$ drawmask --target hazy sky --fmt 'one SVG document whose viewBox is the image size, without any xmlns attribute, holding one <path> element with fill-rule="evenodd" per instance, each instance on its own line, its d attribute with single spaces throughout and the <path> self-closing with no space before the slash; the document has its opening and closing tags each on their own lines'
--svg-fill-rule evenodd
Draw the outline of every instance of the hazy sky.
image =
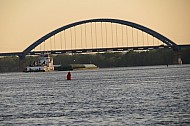
<svg viewBox="0 0 190 126">
<path fill-rule="evenodd" d="M 126 20 L 140 24 L 152 29 L 162 34 L 178 44 L 190 44 L 190 0 L 0 0 L 0 52 L 7 52 L 22 51 L 31 44 L 38 39 L 44 35 L 60 27 L 68 24 L 77 21 L 94 18 L 115 18 L 119 19 Z"/>
</svg>

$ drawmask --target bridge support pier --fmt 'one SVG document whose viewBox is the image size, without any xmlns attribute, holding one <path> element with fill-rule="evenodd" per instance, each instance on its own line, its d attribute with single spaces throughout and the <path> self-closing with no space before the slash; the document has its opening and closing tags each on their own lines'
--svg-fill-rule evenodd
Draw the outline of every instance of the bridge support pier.
<svg viewBox="0 0 190 126">
<path fill-rule="evenodd" d="M 181 54 L 182 55 L 180 51 L 174 51 L 173 61 L 173 65 L 174 64 L 178 65 L 177 64 L 181 65 L 182 64 L 182 60 L 181 56 L 182 58 Z"/>
<path fill-rule="evenodd" d="M 19 72 L 23 72 L 24 71 L 26 67 L 26 63 L 25 56 L 19 56 Z"/>
</svg>

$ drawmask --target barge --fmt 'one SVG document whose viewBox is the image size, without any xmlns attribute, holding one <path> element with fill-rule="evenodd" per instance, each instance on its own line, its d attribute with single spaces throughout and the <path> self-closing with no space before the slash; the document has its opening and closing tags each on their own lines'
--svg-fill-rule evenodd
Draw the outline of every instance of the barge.
<svg viewBox="0 0 190 126">
<path fill-rule="evenodd" d="M 40 55 L 37 59 L 37 61 L 34 61 L 34 63 L 30 65 L 25 68 L 24 72 L 43 72 L 54 71 L 53 58 L 49 56 L 51 55 L 47 53 L 42 53 L 44 54 L 40 54 Z"/>
</svg>

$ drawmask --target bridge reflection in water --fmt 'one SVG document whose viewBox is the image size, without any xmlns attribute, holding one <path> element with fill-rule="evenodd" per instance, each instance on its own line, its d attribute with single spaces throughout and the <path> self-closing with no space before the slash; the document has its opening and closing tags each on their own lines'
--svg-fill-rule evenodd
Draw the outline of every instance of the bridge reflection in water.
<svg viewBox="0 0 190 126">
<path fill-rule="evenodd" d="M 175 52 L 175 57 L 174 63 L 177 64 L 181 63 L 181 55 L 180 51 L 181 47 L 190 47 L 190 45 L 178 45 L 166 37 L 157 32 L 146 27 L 132 22 L 116 19 L 90 19 L 69 24 L 59 28 L 45 35 L 33 43 L 29 46 L 22 52 L 4 53 L 0 53 L 0 56 L 13 56 L 17 55 L 19 58 L 19 71 L 23 71 L 26 65 L 25 60 L 26 55 L 37 55 L 41 53 L 48 52 L 52 54 L 76 53 L 102 52 L 113 51 L 118 51 L 141 50 L 148 50 L 164 48 L 172 48 Z"/>
</svg>

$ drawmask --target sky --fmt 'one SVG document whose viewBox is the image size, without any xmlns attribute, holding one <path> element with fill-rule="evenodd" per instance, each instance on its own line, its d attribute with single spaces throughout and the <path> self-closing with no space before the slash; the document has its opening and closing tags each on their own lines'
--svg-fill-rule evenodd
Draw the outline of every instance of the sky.
<svg viewBox="0 0 190 126">
<path fill-rule="evenodd" d="M 74 22 L 88 19 L 101 18 L 113 18 L 125 20 L 137 23 L 147 27 L 156 31 L 162 34 L 178 44 L 190 44 L 190 0 L 0 0 L 0 52 L 20 52 L 44 35 L 58 28 L 63 26 Z"/>
</svg>

